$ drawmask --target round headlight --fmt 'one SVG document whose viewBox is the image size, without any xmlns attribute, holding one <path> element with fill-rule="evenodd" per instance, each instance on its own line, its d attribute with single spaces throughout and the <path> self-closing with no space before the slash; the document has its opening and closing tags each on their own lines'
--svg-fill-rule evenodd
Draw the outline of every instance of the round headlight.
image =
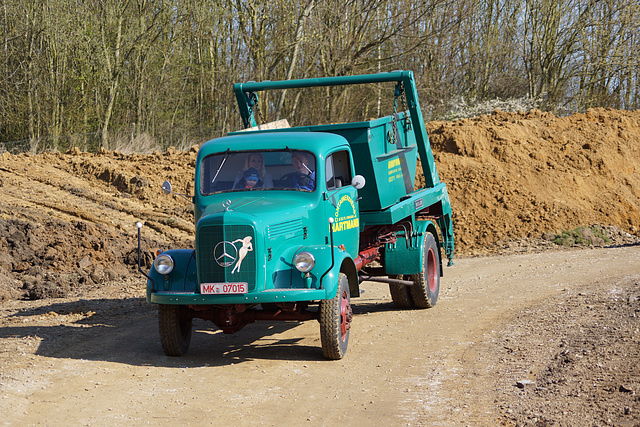
<svg viewBox="0 0 640 427">
<path fill-rule="evenodd" d="M 166 254 L 161 254 L 155 259 L 153 264 L 155 269 L 161 274 L 165 275 L 170 274 L 174 267 L 174 261 L 170 255 Z"/>
<path fill-rule="evenodd" d="M 301 272 L 306 273 L 310 271 L 314 267 L 315 263 L 315 259 L 311 253 L 307 252 L 299 252 L 295 257 L 294 263 L 296 268 Z"/>
</svg>

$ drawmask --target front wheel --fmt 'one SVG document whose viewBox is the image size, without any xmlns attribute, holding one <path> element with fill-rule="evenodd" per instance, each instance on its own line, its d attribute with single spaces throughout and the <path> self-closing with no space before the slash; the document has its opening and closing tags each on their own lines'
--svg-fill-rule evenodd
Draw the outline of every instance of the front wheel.
<svg viewBox="0 0 640 427">
<path fill-rule="evenodd" d="M 337 292 L 334 298 L 330 300 L 322 300 L 320 303 L 320 326 L 322 350 L 324 357 L 334 360 L 339 360 L 344 356 L 347 350 L 351 323 L 353 315 L 350 303 L 350 292 L 348 280 L 345 274 L 340 273 Z"/>
<path fill-rule="evenodd" d="M 440 252 L 435 238 L 432 233 L 426 231 L 424 239 L 423 268 L 421 272 L 410 277 L 414 281 L 414 285 L 409 287 L 413 301 L 416 308 L 430 308 L 434 306 L 438 298 L 440 281 Z"/>
<path fill-rule="evenodd" d="M 162 348 L 167 356 L 181 356 L 187 353 L 190 344 L 192 333 L 192 318 L 189 314 L 187 308 L 177 305 L 173 305 L 159 304 L 158 309 L 159 331 Z"/>
</svg>

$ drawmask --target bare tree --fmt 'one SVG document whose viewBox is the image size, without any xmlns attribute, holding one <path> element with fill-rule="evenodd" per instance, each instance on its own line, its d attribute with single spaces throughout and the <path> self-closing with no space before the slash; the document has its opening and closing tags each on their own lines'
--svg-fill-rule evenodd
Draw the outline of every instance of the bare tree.
<svg viewBox="0 0 640 427">
<path fill-rule="evenodd" d="M 436 117 L 444 117 L 458 100 L 483 100 L 494 97 L 546 96 L 546 108 L 574 111 L 594 106 L 639 108 L 640 55 L 640 4 L 635 0 L 324 0 L 265 0 L 163 1 L 139 0 L 78 2 L 67 0 L 2 1 L 1 8 L 0 141 L 49 138 L 51 148 L 64 149 L 72 134 L 82 133 L 89 148 L 87 133 L 101 134 L 101 145 L 110 147 L 117 136 L 135 137 L 146 132 L 163 145 L 202 141 L 240 127 L 231 86 L 238 81 L 347 75 L 403 69 L 414 70 L 423 107 Z M 259 108 L 267 120 L 272 116 L 291 118 L 296 125 L 361 119 L 393 111 L 393 87 L 359 87 L 322 89 L 260 94 Z"/>
<path fill-rule="evenodd" d="M 640 14 L 640 5 L 636 2 L 627 0 L 619 1 L 605 0 L 593 4 L 588 22 L 580 40 L 580 45 L 582 54 L 576 72 L 579 77 L 579 90 L 575 93 L 573 102 L 577 101 L 582 108 L 605 105 L 617 108 L 632 108 L 633 92 L 637 85 L 638 56 L 637 52 Z"/>
<path fill-rule="evenodd" d="M 580 54 L 578 42 L 587 24 L 589 14 L 596 0 L 526 0 L 525 5 L 523 43 L 523 57 L 529 83 L 529 96 L 536 97 L 545 94 L 549 105 L 555 105 L 562 99 L 571 75 L 567 71 L 569 64 Z"/>
</svg>

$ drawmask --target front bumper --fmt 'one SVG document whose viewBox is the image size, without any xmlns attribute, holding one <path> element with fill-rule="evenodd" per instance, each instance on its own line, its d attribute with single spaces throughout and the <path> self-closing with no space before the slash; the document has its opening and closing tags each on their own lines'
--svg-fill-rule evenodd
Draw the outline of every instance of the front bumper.
<svg viewBox="0 0 640 427">
<path fill-rule="evenodd" d="M 267 290 L 260 292 L 251 292 L 247 294 L 219 295 L 203 295 L 198 293 L 190 292 L 160 291 L 151 291 L 148 287 L 147 301 L 158 304 L 191 305 L 216 305 L 239 304 L 249 304 L 295 302 L 320 300 L 332 298 L 334 296 L 327 296 L 326 289 L 277 289 Z"/>
</svg>

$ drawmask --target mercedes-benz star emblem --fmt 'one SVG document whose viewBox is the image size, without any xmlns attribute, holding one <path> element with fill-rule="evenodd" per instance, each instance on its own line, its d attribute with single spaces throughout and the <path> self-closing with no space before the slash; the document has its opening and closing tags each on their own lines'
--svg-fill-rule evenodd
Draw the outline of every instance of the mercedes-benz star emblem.
<svg viewBox="0 0 640 427">
<path fill-rule="evenodd" d="M 228 267 L 232 265 L 236 260 L 238 255 L 238 251 L 234 244 L 230 242 L 226 241 L 222 241 L 217 244 L 214 249 L 214 258 L 218 265 L 222 267 Z"/>
</svg>

